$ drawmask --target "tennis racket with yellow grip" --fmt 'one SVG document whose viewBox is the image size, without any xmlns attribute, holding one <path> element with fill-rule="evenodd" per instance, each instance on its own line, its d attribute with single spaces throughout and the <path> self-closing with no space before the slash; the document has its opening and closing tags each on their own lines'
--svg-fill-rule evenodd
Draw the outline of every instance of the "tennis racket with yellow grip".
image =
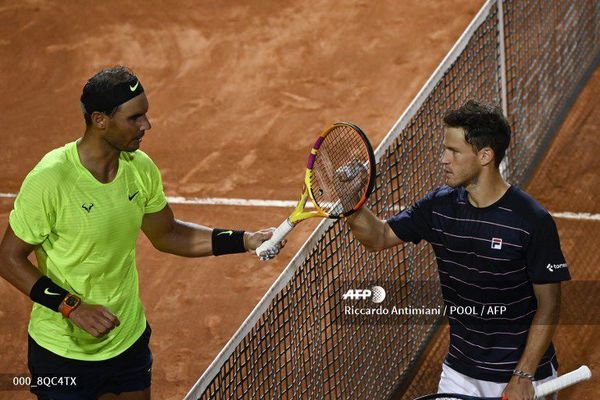
<svg viewBox="0 0 600 400">
<path fill-rule="evenodd" d="M 330 126 L 319 135 L 310 153 L 304 178 L 304 189 L 296 207 L 289 217 L 275 230 L 272 237 L 256 249 L 256 253 L 261 259 L 266 260 L 271 258 L 278 253 L 281 241 L 290 233 L 296 224 L 305 219 L 316 217 L 337 219 L 348 216 L 360 209 L 366 201 L 373 189 L 375 177 L 375 159 L 371 144 L 362 130 L 356 125 L 346 122 L 338 122 Z M 305 211 L 306 203 L 309 197 L 316 210 Z"/>
</svg>

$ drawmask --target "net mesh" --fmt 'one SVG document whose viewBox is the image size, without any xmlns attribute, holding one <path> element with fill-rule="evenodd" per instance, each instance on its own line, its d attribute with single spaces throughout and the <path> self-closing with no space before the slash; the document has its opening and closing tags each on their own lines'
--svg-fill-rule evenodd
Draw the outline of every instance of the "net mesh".
<svg viewBox="0 0 600 400">
<path fill-rule="evenodd" d="M 375 316 L 366 323 L 347 323 L 342 295 L 350 288 L 365 288 L 367 283 L 380 283 L 395 302 L 430 308 L 441 304 L 440 291 L 422 287 L 418 282 L 432 282 L 439 285 L 433 252 L 426 243 L 403 245 L 376 253 L 368 252 L 355 240 L 343 221 L 322 223 L 229 344 L 188 394 L 188 399 L 336 399 L 355 398 L 384 399 L 403 391 L 421 354 L 441 321 L 420 315 L 404 315 L 389 323 Z M 488 1 L 472 24 L 406 113 L 396 124 L 377 151 L 377 179 L 368 205 L 381 218 L 389 218 L 443 182 L 439 161 L 443 113 L 471 98 L 502 104 L 502 75 L 506 74 L 506 102 L 514 138 L 508 153 L 508 180 L 519 185 L 527 179 L 586 75 L 598 59 L 599 45 L 600 6 L 593 0 L 543 1 L 508 0 L 503 2 L 505 53 L 505 70 L 502 64 L 500 17 L 496 1 Z"/>
<path fill-rule="evenodd" d="M 595 0 L 560 0 L 549 2 L 534 0 L 504 1 L 504 16 L 505 28 L 508 118 L 514 133 L 509 151 L 513 156 L 509 164 L 509 173 L 512 181 L 523 182 L 527 181 L 552 136 L 547 132 L 555 132 L 567 109 L 566 105 L 572 103 L 582 82 L 582 77 L 597 56 L 600 42 L 600 4 Z"/>
</svg>

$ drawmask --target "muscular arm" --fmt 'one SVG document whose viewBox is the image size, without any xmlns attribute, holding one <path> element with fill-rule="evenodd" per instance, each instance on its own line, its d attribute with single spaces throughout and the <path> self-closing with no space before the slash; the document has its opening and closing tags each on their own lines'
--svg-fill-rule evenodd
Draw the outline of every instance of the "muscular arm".
<svg viewBox="0 0 600 400">
<path fill-rule="evenodd" d="M 556 328 L 559 318 L 561 292 L 560 283 L 549 284 L 533 285 L 535 295 L 537 299 L 538 305 L 528 336 L 526 347 L 518 365 L 517 369 L 534 374 L 544 353 L 548 349 Z"/>
<path fill-rule="evenodd" d="M 171 208 L 167 205 L 161 211 L 145 215 L 142 222 L 142 230 L 152 243 L 154 247 L 160 251 L 187 257 L 199 257 L 212 255 L 212 229 L 208 227 L 178 220 L 174 218 Z"/>
<path fill-rule="evenodd" d="M 16 236 L 9 225 L 6 231 L 0 246 L 0 275 L 25 295 L 29 297 L 31 290 L 34 285 L 42 276 L 41 272 L 29 261 L 28 256 L 34 250 L 36 246 L 27 243 Z M 101 305 L 89 305 L 82 302 L 80 306 L 71 313 L 70 318 L 75 324 L 95 337 L 99 337 L 103 336 L 120 324 L 119 320 L 112 312 Z"/>
<path fill-rule="evenodd" d="M 35 246 L 27 243 L 17 237 L 9 225 L 6 230 L 4 237 L 0 245 L 0 276 L 6 280 L 25 295 L 29 296 L 31 289 L 35 283 L 42 275 L 38 269 L 29 261 L 28 256 L 35 248 Z"/>
<path fill-rule="evenodd" d="M 560 302 L 561 294 L 560 283 L 547 284 L 533 285 L 534 291 L 538 304 L 536 312 L 531 326 L 529 330 L 528 337 L 525 349 L 516 368 L 517 369 L 528 373 L 534 375 L 542 357 L 549 346 L 555 331 L 559 318 Z M 523 389 L 532 389 L 531 385 L 527 379 L 517 377 L 513 376 L 505 391 L 509 400 L 512 398 L 518 398 L 519 388 Z"/>
<path fill-rule="evenodd" d="M 358 211 L 347 218 L 349 224 L 353 234 L 369 251 L 379 251 L 402 243 L 387 223 L 376 216 L 367 207 L 363 207 Z"/>
<path fill-rule="evenodd" d="M 212 233 L 213 229 L 205 226 L 178 220 L 175 218 L 171 209 L 168 204 L 165 208 L 158 212 L 145 215 L 142 222 L 142 229 L 157 250 L 164 252 L 186 257 L 200 257 L 212 255 Z M 256 232 L 244 232 L 244 246 L 246 250 L 254 250 L 263 242 L 271 237 L 273 229 L 268 229 Z M 285 245 L 285 241 L 281 246 Z"/>
</svg>

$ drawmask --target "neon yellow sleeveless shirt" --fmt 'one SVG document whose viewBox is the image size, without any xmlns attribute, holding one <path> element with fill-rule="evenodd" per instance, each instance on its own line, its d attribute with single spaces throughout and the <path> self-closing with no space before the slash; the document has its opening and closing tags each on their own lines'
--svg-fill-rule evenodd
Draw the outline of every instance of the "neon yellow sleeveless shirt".
<svg viewBox="0 0 600 400">
<path fill-rule="evenodd" d="M 29 334 L 41 346 L 63 357 L 91 361 L 111 358 L 123 352 L 137 340 L 145 329 L 146 321 L 139 294 L 138 276 L 136 266 L 136 241 L 140 231 L 144 214 L 157 212 L 167 206 L 159 170 L 149 157 L 141 151 L 120 154 L 117 176 L 110 183 L 100 183 L 80 162 L 76 142 L 72 142 L 47 154 L 25 178 L 9 217 L 10 226 L 18 237 L 27 243 L 39 245 L 35 252 L 40 270 L 58 285 L 80 296 L 85 303 L 104 305 L 116 315 L 122 323 L 103 338 L 96 338 L 81 329 L 60 314 L 34 302 L 29 325 Z"/>
</svg>

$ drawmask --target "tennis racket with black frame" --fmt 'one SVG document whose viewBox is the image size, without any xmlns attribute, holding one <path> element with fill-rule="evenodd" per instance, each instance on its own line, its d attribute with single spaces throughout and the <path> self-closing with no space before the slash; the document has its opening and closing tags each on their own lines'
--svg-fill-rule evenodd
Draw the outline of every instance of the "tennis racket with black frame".
<svg viewBox="0 0 600 400">
<path fill-rule="evenodd" d="M 584 365 L 575 370 L 543 383 L 536 386 L 534 398 L 537 399 L 541 399 L 547 395 L 552 394 L 572 385 L 591 378 L 591 371 L 588 367 Z M 484 398 L 457 394 L 433 394 L 420 397 L 414 400 L 505 400 L 505 397 L 496 397 L 492 398 L 488 397 Z"/>
<path fill-rule="evenodd" d="M 306 219 L 316 217 L 337 219 L 351 215 L 362 207 L 373 190 L 375 178 L 375 159 L 372 147 L 363 131 L 357 125 L 347 122 L 339 122 L 333 124 L 322 132 L 317 139 L 310 153 L 304 179 L 304 189 L 295 209 L 285 221 L 275 230 L 272 237 L 256 249 L 256 253 L 261 259 L 266 260 L 272 258 L 278 251 L 281 242 L 292 230 L 297 223 Z M 306 211 L 305 206 L 309 197 L 316 210 Z"/>
</svg>

